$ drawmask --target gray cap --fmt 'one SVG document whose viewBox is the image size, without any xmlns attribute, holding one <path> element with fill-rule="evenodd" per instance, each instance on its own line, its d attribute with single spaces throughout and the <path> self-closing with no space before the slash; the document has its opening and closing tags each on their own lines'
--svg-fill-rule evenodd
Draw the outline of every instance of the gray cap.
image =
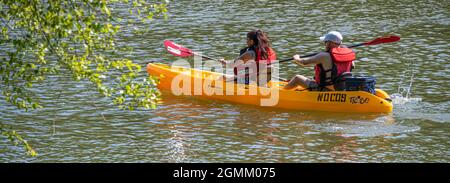
<svg viewBox="0 0 450 183">
<path fill-rule="evenodd" d="M 338 44 L 341 44 L 343 39 L 342 35 L 338 32 L 336 31 L 332 31 L 328 33 L 324 36 L 320 37 L 320 40 L 325 42 L 326 41 L 331 41 Z"/>
</svg>

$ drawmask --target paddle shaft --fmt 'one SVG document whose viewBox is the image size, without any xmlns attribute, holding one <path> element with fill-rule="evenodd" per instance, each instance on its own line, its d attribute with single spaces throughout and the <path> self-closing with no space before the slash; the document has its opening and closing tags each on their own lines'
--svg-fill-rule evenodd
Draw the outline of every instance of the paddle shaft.
<svg viewBox="0 0 450 183">
<path fill-rule="evenodd" d="M 320 53 L 321 52 L 315 52 L 317 53 L 307 54 L 309 55 L 300 56 L 300 58 L 304 58 L 314 56 Z M 352 48 L 361 46 L 367 44 L 365 43 L 358 43 L 360 44 L 356 44 L 349 46 L 348 47 L 348 48 Z M 290 59 L 284 59 L 279 61 L 279 63 L 285 62 L 293 60 L 293 58 L 288 58 Z"/>
<path fill-rule="evenodd" d="M 196 55 L 201 57 L 205 59 L 211 60 L 215 60 L 218 61 L 219 59 L 214 58 L 204 55 L 194 52 L 191 53 L 194 55 Z"/>
<path fill-rule="evenodd" d="M 218 61 L 219 59 L 214 58 L 204 55 L 194 52 L 189 52 L 192 53 L 194 55 L 200 56 L 200 57 L 211 60 L 215 60 Z M 274 76 L 274 78 L 279 80 L 280 81 L 288 81 L 288 80 L 283 78 L 277 77 Z"/>
<path fill-rule="evenodd" d="M 368 42 L 361 43 L 348 46 L 348 48 L 352 48 L 361 46 L 366 45 L 368 46 L 373 45 L 381 44 L 386 43 L 396 42 L 400 40 L 400 38 L 399 36 L 389 35 L 391 36 L 387 36 L 379 37 L 375 39 Z M 320 52 L 316 52 L 318 53 L 315 53 L 303 56 L 300 56 L 300 58 L 310 57 L 318 54 Z M 293 58 L 288 58 L 290 59 L 279 60 L 280 63 L 293 60 Z"/>
</svg>

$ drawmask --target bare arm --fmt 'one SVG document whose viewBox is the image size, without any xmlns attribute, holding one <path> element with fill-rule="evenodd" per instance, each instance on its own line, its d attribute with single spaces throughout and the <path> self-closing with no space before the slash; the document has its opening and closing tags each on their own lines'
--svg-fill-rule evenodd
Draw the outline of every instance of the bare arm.
<svg viewBox="0 0 450 183">
<path fill-rule="evenodd" d="M 255 60 L 256 56 L 255 52 L 251 50 L 246 52 L 234 60 L 232 61 L 227 61 L 223 59 L 220 59 L 219 62 L 220 62 L 224 65 L 233 65 L 233 67 L 236 67 L 237 65 L 244 64 L 250 60 Z M 244 62 L 239 62 L 239 61 L 243 61 Z"/>
<path fill-rule="evenodd" d="M 328 56 L 327 53 L 323 52 L 320 53 L 314 56 L 305 58 L 300 58 L 300 56 L 298 55 L 294 55 L 294 60 L 293 60 L 297 65 L 304 66 L 314 65 L 323 63 L 326 57 Z"/>
<path fill-rule="evenodd" d="M 255 52 L 252 50 L 250 50 L 246 52 L 234 60 L 235 63 L 236 61 L 241 60 L 245 63 L 249 61 L 250 60 L 255 60 L 256 56 Z"/>
</svg>

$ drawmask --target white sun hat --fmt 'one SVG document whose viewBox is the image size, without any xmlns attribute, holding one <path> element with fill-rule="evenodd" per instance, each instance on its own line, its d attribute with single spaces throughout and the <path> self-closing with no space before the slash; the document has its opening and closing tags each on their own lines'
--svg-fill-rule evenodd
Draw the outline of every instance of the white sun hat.
<svg viewBox="0 0 450 183">
<path fill-rule="evenodd" d="M 320 40 L 324 42 L 327 41 L 331 41 L 338 44 L 341 44 L 343 39 L 342 35 L 338 32 L 336 31 L 332 31 L 330 32 L 325 35 L 321 37 L 320 36 Z"/>
</svg>

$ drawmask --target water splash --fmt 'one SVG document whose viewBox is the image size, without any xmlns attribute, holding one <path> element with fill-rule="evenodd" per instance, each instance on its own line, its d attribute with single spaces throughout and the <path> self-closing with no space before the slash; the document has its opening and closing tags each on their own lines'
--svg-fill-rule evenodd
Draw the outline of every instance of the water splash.
<svg viewBox="0 0 450 183">
<path fill-rule="evenodd" d="M 412 61 L 409 66 L 410 70 L 405 71 L 399 86 L 398 91 L 390 96 L 393 104 L 395 105 L 395 117 L 401 119 L 408 119 L 427 120 L 435 122 L 443 123 L 450 122 L 450 114 L 446 109 L 448 105 L 444 103 L 437 104 L 433 104 L 428 102 L 423 102 L 421 98 L 416 98 L 412 97 L 411 98 L 412 94 L 411 90 L 413 86 L 414 76 L 414 69 Z M 402 86 L 403 80 L 408 72 L 410 72 L 409 82 L 407 86 Z"/>
<path fill-rule="evenodd" d="M 398 89 L 398 93 L 393 93 L 395 94 L 390 95 L 391 100 L 394 105 L 400 105 L 408 103 L 412 103 L 416 104 L 421 102 L 422 100 L 422 98 L 412 98 L 411 95 L 411 86 L 407 87 L 399 87 Z"/>
<path fill-rule="evenodd" d="M 413 103 L 418 103 L 422 101 L 422 98 L 411 98 L 412 94 L 411 90 L 413 85 L 414 77 L 414 70 L 412 66 L 410 66 L 414 63 L 411 63 L 409 67 L 411 68 L 410 73 L 411 71 L 410 82 L 409 80 L 409 85 L 405 86 L 399 85 L 397 93 L 395 93 L 390 96 L 393 104 L 396 105 L 400 104 Z M 402 77 L 401 83 L 403 83 L 403 78 L 405 77 Z"/>
</svg>

